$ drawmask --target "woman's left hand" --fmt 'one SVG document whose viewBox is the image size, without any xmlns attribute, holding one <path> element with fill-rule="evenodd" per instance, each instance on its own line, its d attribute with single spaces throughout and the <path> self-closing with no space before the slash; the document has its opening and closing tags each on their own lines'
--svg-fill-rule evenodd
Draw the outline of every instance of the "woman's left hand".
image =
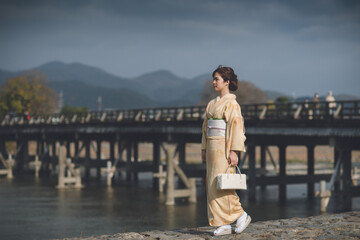
<svg viewBox="0 0 360 240">
<path fill-rule="evenodd" d="M 230 153 L 230 155 L 228 159 L 228 163 L 232 165 L 230 166 L 236 166 L 238 163 L 238 155 L 236 151 L 231 150 Z"/>
</svg>

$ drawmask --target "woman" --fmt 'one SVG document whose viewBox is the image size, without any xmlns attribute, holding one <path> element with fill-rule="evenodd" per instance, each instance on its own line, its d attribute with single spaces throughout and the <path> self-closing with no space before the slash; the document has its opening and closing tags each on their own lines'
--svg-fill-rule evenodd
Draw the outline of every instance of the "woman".
<svg viewBox="0 0 360 240">
<path fill-rule="evenodd" d="M 216 188 L 217 182 L 217 175 L 220 173 L 225 173 L 229 165 L 236 166 L 238 162 L 238 152 L 241 151 L 245 152 L 245 148 L 244 144 L 245 140 L 243 119 L 241 113 L 240 107 L 236 100 L 236 95 L 229 93 L 238 89 L 238 79 L 232 68 L 220 66 L 213 72 L 213 86 L 215 91 L 219 92 L 219 96 L 209 102 L 206 109 L 206 115 L 202 129 L 203 133 L 202 138 L 202 159 L 206 164 L 207 173 L 206 180 L 209 225 L 219 227 L 214 231 L 214 235 L 220 235 L 231 234 L 231 223 L 236 222 L 235 232 L 240 233 L 247 227 L 251 220 L 251 218 L 243 209 L 235 190 L 219 190 Z M 231 173 L 235 169 L 231 166 Z"/>
</svg>

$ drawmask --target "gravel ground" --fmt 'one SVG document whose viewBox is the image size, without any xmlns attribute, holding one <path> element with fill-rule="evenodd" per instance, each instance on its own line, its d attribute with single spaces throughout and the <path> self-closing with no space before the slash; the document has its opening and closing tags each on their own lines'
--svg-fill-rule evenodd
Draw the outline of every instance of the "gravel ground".
<svg viewBox="0 0 360 240">
<path fill-rule="evenodd" d="M 319 216 L 304 218 L 298 218 L 284 219 L 251 223 L 245 231 L 240 234 L 234 234 L 216 237 L 212 235 L 214 228 L 210 227 L 206 227 L 192 228 L 168 231 L 152 231 L 137 233 L 133 232 L 125 233 L 120 233 L 113 235 L 107 235 L 78 238 L 70 238 L 73 240 L 81 239 L 92 240 L 99 239 L 103 240 L 134 239 L 182 239 L 186 240 L 199 239 L 245 239 L 249 240 L 256 239 L 268 239 L 272 240 L 279 239 L 333 239 L 335 240 L 360 239 L 360 210 L 351 212 L 336 214 L 328 214 Z"/>
</svg>

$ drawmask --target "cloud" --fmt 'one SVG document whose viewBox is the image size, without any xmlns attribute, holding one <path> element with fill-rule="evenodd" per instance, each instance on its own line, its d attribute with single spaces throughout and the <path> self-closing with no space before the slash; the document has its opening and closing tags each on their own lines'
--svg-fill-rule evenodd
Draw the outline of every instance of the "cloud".
<svg viewBox="0 0 360 240">
<path fill-rule="evenodd" d="M 342 92 L 357 93 L 351 85 L 356 84 L 360 72 L 357 67 L 360 63 L 360 13 L 360 2 L 356 1 L 217 1 L 194 0 L 174 1 L 157 0 L 149 1 L 101 1 L 97 0 L 81 1 L 1 1 L 0 9 L 0 68 L 13 70 L 33 67 L 51 60 L 61 60 L 67 62 L 80 62 L 100 67 L 112 73 L 122 76 L 131 77 L 159 69 L 168 69 L 183 77 L 190 77 L 210 71 L 219 64 L 227 64 L 235 67 L 241 77 L 254 82 L 263 89 L 279 90 L 288 92 L 297 91 L 307 93 L 318 87 L 326 93 L 328 84 Z"/>
</svg>

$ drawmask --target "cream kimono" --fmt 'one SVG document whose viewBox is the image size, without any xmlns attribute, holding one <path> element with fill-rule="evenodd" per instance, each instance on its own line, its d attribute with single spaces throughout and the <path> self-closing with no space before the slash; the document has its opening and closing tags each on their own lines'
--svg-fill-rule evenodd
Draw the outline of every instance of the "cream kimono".
<svg viewBox="0 0 360 240">
<path fill-rule="evenodd" d="M 218 190 L 216 187 L 217 174 L 225 172 L 228 166 L 228 162 L 227 160 L 230 154 L 230 150 L 246 152 L 244 144 L 246 138 L 244 134 L 244 125 L 240 107 L 236 100 L 236 96 L 233 94 L 227 94 L 221 98 L 217 97 L 209 102 L 206 109 L 206 117 L 203 123 L 202 132 L 202 149 L 206 151 L 206 167 L 207 171 L 206 178 L 207 197 L 208 207 L 208 218 L 210 226 L 219 226 L 229 224 L 237 220 L 244 212 L 235 190 Z M 226 132 L 225 137 L 219 136 L 207 136 L 207 123 L 209 118 L 224 119 L 226 123 Z"/>
</svg>

